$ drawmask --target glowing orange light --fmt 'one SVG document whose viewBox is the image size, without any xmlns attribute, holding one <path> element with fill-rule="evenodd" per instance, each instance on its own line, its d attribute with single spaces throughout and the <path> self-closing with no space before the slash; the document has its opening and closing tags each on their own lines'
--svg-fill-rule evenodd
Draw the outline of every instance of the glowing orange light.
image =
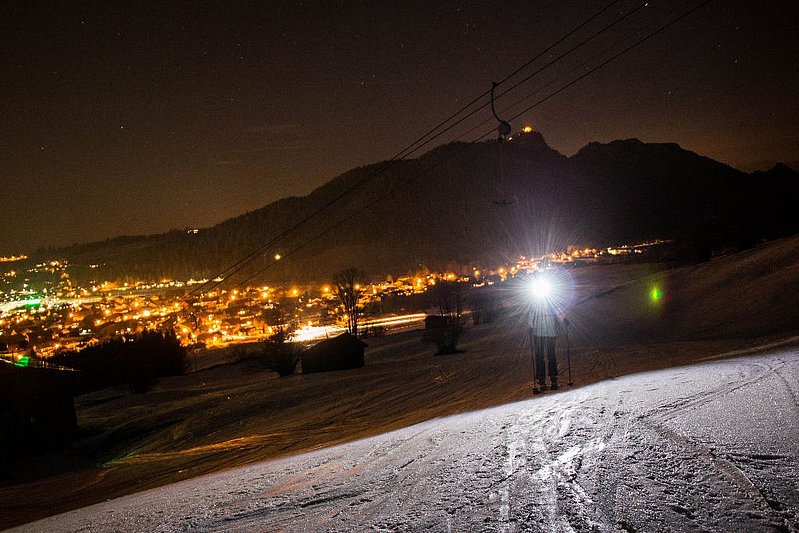
<svg viewBox="0 0 799 533">
<path fill-rule="evenodd" d="M 533 129 L 531 125 L 525 125 L 522 131 L 525 133 L 530 133 L 534 130 Z"/>
</svg>

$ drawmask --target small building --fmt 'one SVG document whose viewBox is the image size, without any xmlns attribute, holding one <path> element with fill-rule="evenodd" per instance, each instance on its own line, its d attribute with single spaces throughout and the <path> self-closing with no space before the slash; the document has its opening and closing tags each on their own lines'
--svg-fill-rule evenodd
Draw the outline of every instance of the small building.
<svg viewBox="0 0 799 533">
<path fill-rule="evenodd" d="M 367 344 L 348 333 L 344 333 L 335 337 L 320 342 L 304 351 L 301 356 L 303 374 L 359 368 L 364 366 L 364 350 Z"/>
<path fill-rule="evenodd" d="M 456 324 L 457 322 L 457 317 L 453 316 L 445 315 L 427 315 L 424 319 L 424 329 L 442 329 L 447 328 Z"/>
<path fill-rule="evenodd" d="M 0 360 L 0 425 L 3 437 L 0 441 L 0 454 L 6 457 L 10 454 L 41 451 L 65 445 L 74 439 L 78 433 L 77 417 L 73 399 L 76 389 L 76 372 L 70 372 L 49 368 L 25 368 Z"/>
<path fill-rule="evenodd" d="M 424 318 L 425 330 L 438 330 L 446 328 L 450 325 L 452 321 L 449 316 L 439 315 L 428 315 Z"/>
</svg>

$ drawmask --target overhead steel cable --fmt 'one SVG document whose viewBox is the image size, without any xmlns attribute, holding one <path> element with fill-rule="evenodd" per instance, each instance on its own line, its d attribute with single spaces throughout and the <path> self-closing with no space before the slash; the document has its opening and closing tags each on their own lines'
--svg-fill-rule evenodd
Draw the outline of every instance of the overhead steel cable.
<svg viewBox="0 0 799 533">
<path fill-rule="evenodd" d="M 680 21 L 711 2 L 713 0 L 706 0 L 693 8 L 650 33 L 568 83 L 530 106 L 512 116 L 511 120 L 516 118 L 540 105 L 623 55 Z M 376 200 L 361 208 L 333 225 L 288 253 L 283 254 L 282 258 L 288 257 L 322 236 L 359 214 L 364 208 L 368 208 L 386 198 L 389 194 L 384 194 Z M 482 140 L 494 132 L 493 128 L 467 144 L 459 150 L 438 161 L 432 168 L 461 153 L 469 146 Z M 247 278 L 242 283 L 250 281 L 277 263 L 275 260 Z M 458 137 L 462 138 L 465 134 Z"/>
<path fill-rule="evenodd" d="M 573 80 L 569 82 L 510 118 L 516 118 L 538 106 L 582 80 L 670 27 L 679 22 L 714 0 L 705 0 L 693 8 L 658 28 L 612 56 Z M 308 239 L 283 255 L 283 259 L 290 256 L 311 244 L 345 223 L 360 215 L 363 211 L 385 200 L 394 191 L 388 191 L 372 201 L 362 206 L 349 215 L 329 226 L 321 232 Z M 468 142 L 459 149 L 438 160 L 427 168 L 427 172 L 440 165 L 446 161 L 462 153 L 471 146 L 483 140 L 495 132 L 493 128 L 473 140 Z M 241 287 L 275 265 L 278 261 L 273 261 L 251 275 L 237 285 Z M 457 137 L 459 139 L 468 134 L 473 129 Z M 411 181 L 420 177 L 421 173 L 415 178 L 411 178 Z"/>
<path fill-rule="evenodd" d="M 206 282 L 197 287 L 190 292 L 190 297 L 203 292 L 212 281 L 218 278 L 227 278 L 257 259 L 260 255 L 273 246 L 289 233 L 310 220 L 345 196 L 386 170 L 397 162 L 439 137 L 466 118 L 472 116 L 485 106 L 478 107 L 461 120 L 437 133 L 448 122 L 462 113 L 491 92 L 486 91 L 471 101 L 449 117 L 445 119 L 380 166 L 373 173 L 358 181 L 306 217 L 273 238 L 260 248 L 239 260 L 215 275 Z M 552 44 L 502 79 L 497 85 L 504 83 L 533 63 L 549 51 L 603 14 L 621 0 L 613 0 L 586 20 Z M 218 286 L 222 281 L 212 282 L 209 291 Z"/>
<path fill-rule="evenodd" d="M 539 68 L 511 86 L 495 95 L 495 99 L 500 98 L 542 72 L 554 65 L 559 61 L 563 59 L 591 41 L 622 22 L 643 8 L 648 6 L 648 2 L 643 2 L 635 8 L 616 19 L 548 63 Z M 490 107 L 491 102 L 487 102 L 448 126 L 436 135 L 436 137 L 452 129 L 483 109 Z M 501 82 L 496 83 L 492 86 L 495 88 L 501 83 L 507 81 L 508 77 Z M 481 97 L 491 94 L 491 89 L 488 89 Z"/>
<path fill-rule="evenodd" d="M 589 58 L 570 69 L 566 74 L 567 76 L 576 71 L 590 64 L 596 59 L 604 55 L 609 51 L 614 49 L 623 44 L 630 41 L 633 36 L 640 34 L 645 33 L 647 29 L 657 25 L 657 21 L 652 21 L 640 29 L 636 30 L 630 35 L 618 40 L 608 47 L 593 55 Z M 510 112 L 515 107 L 550 86 L 555 84 L 558 80 L 553 78 L 552 80 L 519 98 L 513 103 L 502 108 L 500 113 L 504 115 Z M 490 117 L 473 126 L 460 134 L 456 140 L 468 135 L 488 123 L 494 120 Z M 669 14 L 670 15 L 680 10 L 679 9 L 672 9 Z M 511 117 L 514 119 L 519 117 L 518 114 Z"/>
<path fill-rule="evenodd" d="M 234 263 L 191 291 L 188 296 L 194 296 L 206 290 L 212 290 L 223 282 L 225 278 L 230 277 L 254 261 L 263 253 L 296 229 L 310 221 L 322 212 L 369 181 L 409 155 L 423 147 L 487 106 L 487 103 L 473 110 L 456 122 L 441 130 L 448 122 L 462 113 L 490 93 L 489 89 L 477 97 L 413 142 L 390 159 L 379 166 L 376 170 L 352 184 L 334 197 L 291 226 L 287 228 L 258 249 Z M 549 51 L 603 14 L 621 0 L 614 0 L 605 6 L 554 43 L 516 69 L 500 81 L 498 85 L 506 82 L 529 66 Z M 635 12 L 646 6 L 642 2 L 639 6 L 607 25 L 587 39 L 552 61 L 522 81 L 514 85 L 513 89 L 534 75 L 547 68 L 585 44 L 621 22 Z M 213 281 L 219 278 L 224 278 L 219 281 Z M 500 94 L 507 94 L 507 90 Z"/>
<path fill-rule="evenodd" d="M 693 8 L 667 23 L 651 33 L 640 39 L 584 73 L 552 93 L 512 116 L 511 119 L 517 118 L 523 114 L 526 113 L 567 89 L 598 70 L 627 53 L 648 40 L 664 31 L 675 24 L 679 22 L 713 1 L 714 0 L 705 0 Z"/>
<path fill-rule="evenodd" d="M 649 5 L 649 2 L 643 2 L 633 9 L 629 11 L 582 41 L 577 44 L 553 60 L 537 70 L 529 74 L 509 87 L 500 92 L 497 96 L 498 98 L 508 93 L 549 67 L 558 61 L 564 58 L 594 39 L 617 25 L 623 21 Z"/>
<path fill-rule="evenodd" d="M 570 31 L 526 62 L 507 75 L 499 81 L 495 83 L 495 87 L 505 83 L 528 67 L 564 41 L 592 22 L 622 0 L 613 0 L 586 20 Z M 423 135 L 410 144 L 403 152 L 408 151 L 413 152 L 416 148 L 410 149 L 423 141 L 425 145 L 430 141 L 424 141 L 428 136 L 432 135 L 450 121 L 454 119 L 473 105 L 491 94 L 491 89 L 488 89 L 477 96 Z M 484 107 L 484 105 L 467 115 L 470 116 Z M 434 138 L 445 132 L 439 132 Z"/>
</svg>

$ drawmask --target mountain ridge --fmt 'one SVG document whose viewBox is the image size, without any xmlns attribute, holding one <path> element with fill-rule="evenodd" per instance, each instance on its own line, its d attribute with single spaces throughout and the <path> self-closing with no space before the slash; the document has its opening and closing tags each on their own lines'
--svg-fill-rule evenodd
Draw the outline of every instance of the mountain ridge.
<svg viewBox="0 0 799 533">
<path fill-rule="evenodd" d="M 648 238 L 679 238 L 698 246 L 701 236 L 710 249 L 798 231 L 790 217 L 790 202 L 796 199 L 799 174 L 783 164 L 767 171 L 748 174 L 672 143 L 645 143 L 635 138 L 588 144 L 569 158 L 549 146 L 539 132 L 519 134 L 508 142 L 450 143 L 435 148 L 417 158 L 363 165 L 340 174 L 304 196 L 286 197 L 196 232 L 177 230 L 146 236 L 127 236 L 37 252 L 66 258 L 77 265 L 102 264 L 102 271 L 89 274 L 109 279 L 124 277 L 143 279 L 197 279 L 211 276 L 257 250 L 301 220 L 310 219 L 263 254 L 242 276 L 246 277 L 265 267 L 266 279 L 320 279 L 349 264 L 360 264 L 370 271 L 389 274 L 508 259 L 515 256 L 541 253 L 570 244 L 604 245 Z M 760 224 L 752 231 L 747 227 L 775 205 L 785 210 L 774 224 Z M 277 253 L 293 255 L 293 260 L 271 266 Z M 343 194 L 330 209 L 316 216 L 314 212 Z M 746 200 L 758 198 L 754 208 Z M 344 194 L 350 188 L 358 188 L 354 194 Z"/>
</svg>

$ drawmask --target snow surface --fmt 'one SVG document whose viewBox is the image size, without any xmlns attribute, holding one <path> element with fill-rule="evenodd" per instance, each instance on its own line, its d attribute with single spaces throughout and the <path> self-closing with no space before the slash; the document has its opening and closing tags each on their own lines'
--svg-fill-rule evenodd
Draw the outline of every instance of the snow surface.
<svg viewBox="0 0 799 533">
<path fill-rule="evenodd" d="M 438 357 L 420 330 L 369 339 L 364 369 L 277 378 L 275 374 L 227 363 L 236 350 L 215 350 L 198 359 L 200 371 L 162 380 L 149 394 L 132 396 L 125 389 L 107 389 L 76 398 L 78 419 L 87 436 L 68 449 L 33 457 L 22 456 L 3 467 L 9 483 L 0 486 L 0 529 L 125 495 L 130 496 L 24 527 L 35 530 L 236 530 L 420 530 L 594 530 L 632 529 L 655 530 L 796 530 L 796 352 L 799 315 L 795 288 L 799 282 L 799 239 L 799 235 L 700 264 L 667 268 L 668 264 L 598 265 L 570 270 L 569 331 L 557 348 L 563 382 L 570 362 L 576 389 L 531 400 L 532 367 L 525 309 L 530 304 L 526 294 L 509 286 L 500 289 L 504 311 L 494 322 L 468 326 L 459 342 L 462 353 Z M 655 303 L 648 298 L 652 287 L 658 287 L 664 297 Z M 751 357 L 731 366 L 720 361 L 738 355 Z M 701 370 L 685 371 L 685 365 L 711 361 Z M 752 353 L 773 353 L 772 359 L 755 360 Z"/>
<path fill-rule="evenodd" d="M 799 531 L 799 350 L 784 348 L 766 354 L 630 375 L 484 410 L 433 420 L 359 441 L 196 478 L 87 507 L 22 526 L 17 531 L 365 531 L 616 531 L 708 530 L 713 531 Z"/>
</svg>

